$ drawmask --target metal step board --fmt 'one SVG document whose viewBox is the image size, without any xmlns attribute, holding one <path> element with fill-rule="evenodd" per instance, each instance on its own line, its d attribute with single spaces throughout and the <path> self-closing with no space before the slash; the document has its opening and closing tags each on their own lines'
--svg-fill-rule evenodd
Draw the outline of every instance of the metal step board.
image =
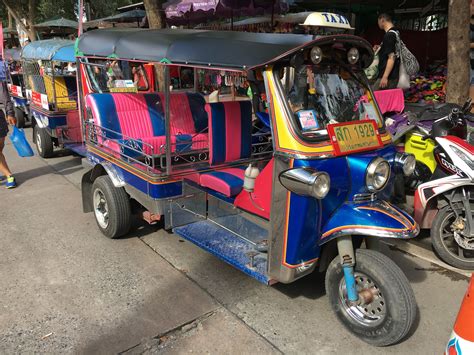
<svg viewBox="0 0 474 355">
<path fill-rule="evenodd" d="M 188 240 L 250 276 L 267 285 L 272 283 L 267 274 L 267 254 L 258 252 L 255 249 L 254 244 L 239 237 L 233 233 L 208 220 L 196 222 L 187 225 L 174 228 L 173 232 Z"/>
</svg>

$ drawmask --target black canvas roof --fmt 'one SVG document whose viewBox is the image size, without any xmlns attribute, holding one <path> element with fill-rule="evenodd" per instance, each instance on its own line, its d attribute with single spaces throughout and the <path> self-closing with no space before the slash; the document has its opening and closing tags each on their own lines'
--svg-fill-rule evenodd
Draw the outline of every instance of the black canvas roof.
<svg viewBox="0 0 474 355">
<path fill-rule="evenodd" d="M 225 31 L 187 30 L 174 29 L 154 30 L 126 29 L 101 29 L 84 33 L 78 40 L 77 47 L 77 56 L 105 57 L 156 62 L 164 61 L 177 64 L 199 65 L 239 69 L 247 69 L 263 65 L 297 50 L 304 45 L 329 39 L 325 37 L 313 41 L 312 36 L 289 34 L 249 33 Z M 370 44 L 364 40 L 354 36 L 344 35 L 339 37 L 355 43 L 359 46 L 367 47 L 370 51 Z"/>
</svg>

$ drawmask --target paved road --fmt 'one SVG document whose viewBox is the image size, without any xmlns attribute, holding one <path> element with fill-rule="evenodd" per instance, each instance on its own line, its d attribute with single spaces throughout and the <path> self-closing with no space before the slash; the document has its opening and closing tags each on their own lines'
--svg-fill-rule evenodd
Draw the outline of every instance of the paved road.
<svg viewBox="0 0 474 355">
<path fill-rule="evenodd" d="M 280 353 L 360 353 L 366 351 L 374 353 L 409 353 L 430 354 L 442 352 L 467 285 L 466 278 L 420 259 L 385 247 L 384 251 L 400 264 L 413 285 L 420 310 L 416 329 L 405 342 L 388 348 L 374 349 L 359 341 L 340 327 L 328 307 L 321 276 L 316 274 L 290 285 L 264 286 L 180 238 L 157 228 L 139 225 L 128 238 L 113 241 L 100 236 L 92 215 L 82 213 L 79 184 L 83 169 L 78 158 L 68 155 L 58 156 L 47 161 L 37 157 L 22 159 L 16 157 L 11 146 L 7 145 L 7 155 L 20 183 L 19 189 L 8 191 L 0 187 L 0 298 L 2 302 L 0 316 L 0 353 L 24 352 L 81 353 L 125 352 L 130 354 L 153 353 Z"/>
</svg>

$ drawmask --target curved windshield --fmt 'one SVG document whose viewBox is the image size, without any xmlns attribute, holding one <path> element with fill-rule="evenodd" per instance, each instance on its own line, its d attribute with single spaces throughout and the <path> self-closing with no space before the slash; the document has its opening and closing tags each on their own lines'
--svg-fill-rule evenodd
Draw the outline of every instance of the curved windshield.
<svg viewBox="0 0 474 355">
<path fill-rule="evenodd" d="M 294 116 L 296 124 L 305 137 L 327 135 L 326 128 L 328 124 L 356 121 L 370 119 L 376 121 L 378 127 L 383 127 L 383 121 L 376 107 L 369 90 L 362 78 L 362 75 L 337 67 L 322 68 L 312 65 L 302 65 L 297 68 L 284 68 L 282 82 L 289 106 Z"/>
</svg>

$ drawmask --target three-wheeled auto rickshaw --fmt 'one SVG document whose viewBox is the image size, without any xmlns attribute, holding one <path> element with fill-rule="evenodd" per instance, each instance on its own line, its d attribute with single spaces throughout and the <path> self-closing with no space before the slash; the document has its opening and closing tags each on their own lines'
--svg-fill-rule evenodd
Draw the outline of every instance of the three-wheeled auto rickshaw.
<svg viewBox="0 0 474 355">
<path fill-rule="evenodd" d="M 52 39 L 48 40 L 36 41 L 30 43 L 23 48 L 21 56 L 23 72 L 27 95 L 30 101 L 30 110 L 34 119 L 32 123 L 33 129 L 33 137 L 38 153 L 42 157 L 47 158 L 53 155 L 54 147 L 64 147 L 66 143 L 70 143 L 73 149 L 75 144 L 81 145 L 82 139 L 77 103 L 76 60 L 74 54 L 74 41 L 61 39 Z"/>
<path fill-rule="evenodd" d="M 6 78 L 9 91 L 14 107 L 17 124 L 17 127 L 22 128 L 31 123 L 31 118 L 28 100 L 26 96 L 26 90 L 23 77 L 20 54 L 21 54 L 21 48 L 11 48 L 4 50 L 6 70 Z"/>
<path fill-rule="evenodd" d="M 379 346 L 393 344 L 404 338 L 413 325 L 417 308 L 413 292 L 405 275 L 393 261 L 377 250 L 379 238 L 409 239 L 416 236 L 419 228 L 409 215 L 386 201 L 393 192 L 394 172 L 412 173 L 414 157 L 396 152 L 363 71 L 373 60 L 373 52 L 369 42 L 351 35 L 312 36 L 181 30 L 130 30 L 109 29 L 86 32 L 77 40 L 77 52 L 80 74 L 80 94 L 88 162 L 93 166 L 82 178 L 83 211 L 94 213 L 99 228 L 105 236 L 113 239 L 129 232 L 132 213 L 139 214 L 150 223 L 163 219 L 165 228 L 204 249 L 265 284 L 290 283 L 317 270 L 326 273 L 326 290 L 332 309 L 345 327 L 368 343 Z M 141 93 L 137 86 L 138 79 L 127 79 L 123 72 L 137 66 L 153 63 L 163 82 L 158 81 L 159 92 Z M 178 67 L 189 69 L 187 77 L 194 84 L 185 90 L 171 90 L 169 74 Z M 252 87 L 252 99 L 243 95 Z"/>
</svg>

